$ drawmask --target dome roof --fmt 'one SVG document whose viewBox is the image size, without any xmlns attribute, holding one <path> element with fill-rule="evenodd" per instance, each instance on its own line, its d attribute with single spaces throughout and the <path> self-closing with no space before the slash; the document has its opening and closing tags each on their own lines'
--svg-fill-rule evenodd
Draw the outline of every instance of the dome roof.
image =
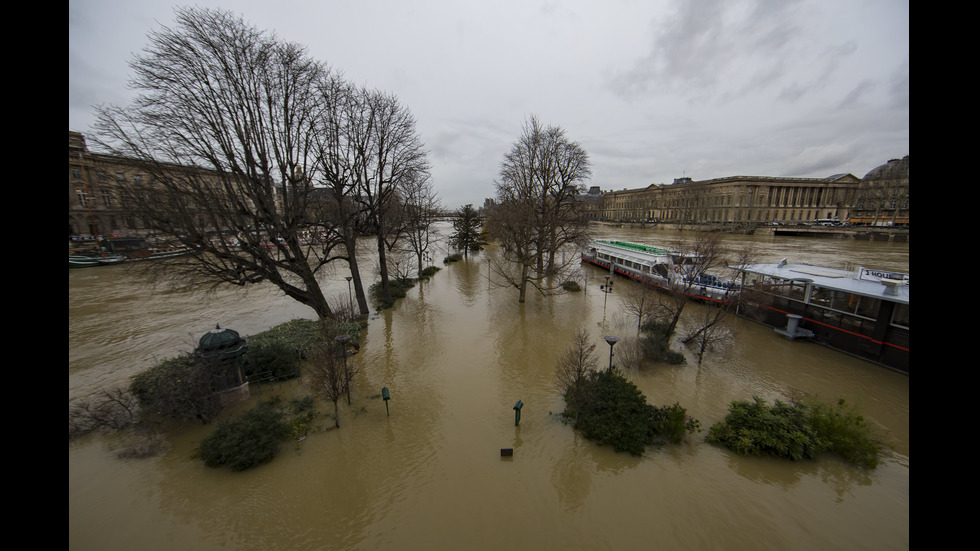
<svg viewBox="0 0 980 551">
<path fill-rule="evenodd" d="M 242 339 L 238 332 L 227 328 L 223 329 L 218 326 L 201 337 L 199 343 L 199 350 L 204 351 L 213 351 L 227 348 L 240 346 Z"/>
<path fill-rule="evenodd" d="M 873 169 L 864 176 L 864 180 L 909 180 L 909 155 L 901 159 L 893 159 L 884 164 Z"/>
</svg>

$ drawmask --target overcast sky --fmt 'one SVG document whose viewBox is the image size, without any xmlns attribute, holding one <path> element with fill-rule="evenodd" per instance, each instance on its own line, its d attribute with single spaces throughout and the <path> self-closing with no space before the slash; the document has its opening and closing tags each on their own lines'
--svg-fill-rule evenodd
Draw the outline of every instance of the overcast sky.
<svg viewBox="0 0 980 551">
<path fill-rule="evenodd" d="M 306 45 L 311 56 L 327 63 L 354 83 L 393 93 L 411 110 L 430 155 L 434 183 L 448 209 L 492 197 L 501 159 L 519 136 L 526 118 L 536 114 L 543 123 L 561 127 L 591 155 L 594 185 L 609 189 L 639 188 L 685 176 L 698 180 L 738 175 L 816 177 L 848 172 L 860 177 L 879 164 L 909 154 L 909 5 L 907 0 L 513 0 L 359 0 L 196 0 L 195 5 L 225 8 L 285 40 Z M 129 61 L 146 43 L 147 31 L 173 25 L 175 2 L 159 0 L 69 0 L 69 129 L 89 133 L 95 104 L 128 104 Z"/>
</svg>

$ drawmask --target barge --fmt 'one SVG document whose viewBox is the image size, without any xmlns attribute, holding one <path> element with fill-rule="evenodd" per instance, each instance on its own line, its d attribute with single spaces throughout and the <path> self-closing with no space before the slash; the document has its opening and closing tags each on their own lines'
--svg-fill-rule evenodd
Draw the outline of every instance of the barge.
<svg viewBox="0 0 980 551">
<path fill-rule="evenodd" d="M 739 285 L 737 281 L 725 279 L 705 272 L 705 267 L 697 255 L 663 247 L 615 240 L 597 240 L 592 242 L 588 251 L 581 254 L 581 260 L 611 271 L 610 274 L 618 274 L 668 292 L 683 294 L 700 301 L 728 304 L 736 301 Z"/>
<path fill-rule="evenodd" d="M 863 268 L 843 269 L 788 263 L 785 259 L 777 264 L 757 264 L 744 267 L 737 311 L 739 315 L 772 327 L 779 333 L 791 339 L 807 339 L 904 373 L 909 374 L 909 274 Z"/>
</svg>

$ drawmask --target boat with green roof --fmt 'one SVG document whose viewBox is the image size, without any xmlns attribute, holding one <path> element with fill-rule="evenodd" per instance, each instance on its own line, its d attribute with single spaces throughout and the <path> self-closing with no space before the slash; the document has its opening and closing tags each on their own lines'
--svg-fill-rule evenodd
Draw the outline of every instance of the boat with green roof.
<svg viewBox="0 0 980 551">
<path fill-rule="evenodd" d="M 594 240 L 587 251 L 582 254 L 582 261 L 610 270 L 610 274 L 618 274 L 669 292 L 679 292 L 703 301 L 721 303 L 734 303 L 737 299 L 738 283 L 734 281 L 727 281 L 714 275 L 700 272 L 697 255 L 659 246 L 616 240 Z"/>
</svg>

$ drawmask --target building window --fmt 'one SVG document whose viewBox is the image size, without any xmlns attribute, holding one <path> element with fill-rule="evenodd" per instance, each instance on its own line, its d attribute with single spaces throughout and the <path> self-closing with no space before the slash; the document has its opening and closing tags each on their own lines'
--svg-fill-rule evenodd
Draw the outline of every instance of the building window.
<svg viewBox="0 0 980 551">
<path fill-rule="evenodd" d="M 81 179 L 82 175 L 81 174 L 81 170 L 77 168 L 74 168 L 71 170 L 73 178 L 77 179 Z"/>
<path fill-rule="evenodd" d="M 81 189 L 76 189 L 76 193 L 80 204 L 83 208 L 89 206 L 89 199 L 87 194 L 85 190 Z"/>
<path fill-rule="evenodd" d="M 111 196 L 109 192 L 110 191 L 104 190 L 102 192 L 103 203 L 105 207 L 109 208 L 112 206 L 111 203 Z"/>
</svg>

